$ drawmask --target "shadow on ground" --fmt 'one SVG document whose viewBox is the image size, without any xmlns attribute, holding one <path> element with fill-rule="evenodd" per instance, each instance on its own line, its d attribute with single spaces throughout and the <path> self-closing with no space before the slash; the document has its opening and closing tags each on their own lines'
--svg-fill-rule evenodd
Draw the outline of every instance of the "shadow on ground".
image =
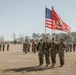
<svg viewBox="0 0 76 75">
<path fill-rule="evenodd" d="M 12 71 L 17 72 L 25 71 L 26 72 L 39 71 L 43 71 L 44 70 L 56 68 L 56 67 L 44 66 L 32 66 L 32 67 L 21 68 L 11 69 L 7 69 L 2 71 L 4 72 L 8 72 Z"/>
</svg>

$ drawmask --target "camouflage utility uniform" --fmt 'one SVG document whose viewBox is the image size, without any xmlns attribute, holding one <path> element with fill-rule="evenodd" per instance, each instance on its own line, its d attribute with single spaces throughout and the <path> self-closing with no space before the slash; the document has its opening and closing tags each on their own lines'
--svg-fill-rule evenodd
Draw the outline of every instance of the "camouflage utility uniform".
<svg viewBox="0 0 76 75">
<path fill-rule="evenodd" d="M 41 41 L 40 39 L 39 50 L 39 55 L 38 53 L 39 59 L 39 66 L 43 65 L 43 61 L 44 55 L 43 43 L 42 39 Z"/>
<path fill-rule="evenodd" d="M 54 42 L 54 38 L 52 38 L 52 41 L 50 43 L 50 48 L 51 56 L 52 66 L 55 66 L 56 62 L 56 56 L 58 47 L 56 43 Z"/>
<path fill-rule="evenodd" d="M 0 50 L 1 52 L 1 48 L 2 46 L 0 42 L 0 44 Z"/>
<path fill-rule="evenodd" d="M 60 61 L 60 67 L 64 65 L 64 56 L 65 44 L 63 43 L 63 39 L 60 39 L 60 42 L 58 44 L 58 53 Z"/>
<path fill-rule="evenodd" d="M 74 42 L 73 44 L 73 50 L 75 53 L 75 48 L 76 44 Z"/>
<path fill-rule="evenodd" d="M 69 44 L 70 52 L 72 52 L 72 43 Z"/>
<path fill-rule="evenodd" d="M 44 52 L 45 56 L 46 65 L 47 67 L 50 63 L 50 59 L 49 58 L 50 54 L 49 47 L 49 42 L 47 41 L 43 43 Z"/>
<path fill-rule="evenodd" d="M 25 53 L 26 55 L 27 51 L 27 43 L 24 43 L 23 46 L 23 50 Z"/>
</svg>

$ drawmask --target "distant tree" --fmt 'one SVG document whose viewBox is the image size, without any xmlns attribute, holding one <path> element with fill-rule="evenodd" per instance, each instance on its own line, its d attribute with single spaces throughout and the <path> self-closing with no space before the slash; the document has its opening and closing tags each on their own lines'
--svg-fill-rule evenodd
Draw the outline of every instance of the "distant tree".
<svg viewBox="0 0 76 75">
<path fill-rule="evenodd" d="M 45 33 L 42 33 L 40 36 L 41 39 L 45 40 Z"/>
<path fill-rule="evenodd" d="M 66 33 L 58 33 L 58 36 L 57 37 L 59 41 L 59 38 L 63 38 L 64 40 L 64 41 L 68 42 L 72 42 L 72 38 L 70 34 Z"/>
<path fill-rule="evenodd" d="M 49 33 L 47 33 L 46 36 L 50 41 L 51 37 Z"/>
<path fill-rule="evenodd" d="M 0 37 L 0 41 L 3 42 L 5 41 L 4 36 L 2 34 Z"/>
<path fill-rule="evenodd" d="M 60 35 L 59 35 L 56 33 L 54 33 L 53 36 L 57 42 L 58 40 L 59 42 Z"/>
<path fill-rule="evenodd" d="M 22 34 L 20 34 L 17 40 L 19 44 L 20 42 L 22 44 L 24 41 L 24 35 Z"/>
<path fill-rule="evenodd" d="M 32 39 L 36 40 L 37 38 L 37 34 L 35 33 L 32 34 Z"/>
<path fill-rule="evenodd" d="M 30 37 L 29 36 L 25 36 L 25 42 L 30 42 Z"/>
<path fill-rule="evenodd" d="M 11 35 L 13 39 L 14 44 L 18 43 L 17 42 L 16 35 L 15 33 L 11 33 L 13 34 Z"/>
<path fill-rule="evenodd" d="M 32 39 L 33 39 L 37 42 L 38 42 L 40 38 L 40 34 L 38 32 L 37 34 L 35 33 L 32 34 Z"/>
<path fill-rule="evenodd" d="M 76 42 L 76 32 L 73 32 L 72 31 L 71 36 L 73 40 L 73 42 Z"/>
</svg>

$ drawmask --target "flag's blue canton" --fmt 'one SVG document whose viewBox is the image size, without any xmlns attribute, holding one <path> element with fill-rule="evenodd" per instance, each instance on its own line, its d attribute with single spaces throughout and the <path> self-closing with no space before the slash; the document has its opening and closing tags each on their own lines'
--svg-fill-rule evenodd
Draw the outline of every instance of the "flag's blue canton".
<svg viewBox="0 0 76 75">
<path fill-rule="evenodd" d="M 46 13 L 45 18 L 50 19 L 52 19 L 52 11 L 50 9 L 46 8 Z"/>
</svg>

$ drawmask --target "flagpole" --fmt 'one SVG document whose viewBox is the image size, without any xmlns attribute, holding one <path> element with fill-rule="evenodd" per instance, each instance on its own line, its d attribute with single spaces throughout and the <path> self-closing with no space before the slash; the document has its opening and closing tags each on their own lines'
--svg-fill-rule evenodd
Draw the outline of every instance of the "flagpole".
<svg viewBox="0 0 76 75">
<path fill-rule="evenodd" d="M 45 41 L 46 39 L 46 23 L 45 25 Z"/>
<path fill-rule="evenodd" d="M 53 29 L 51 29 L 51 40 L 53 38 L 52 35 L 53 33 Z"/>
<path fill-rule="evenodd" d="M 52 38 L 53 30 L 54 29 L 51 29 L 51 40 L 53 37 Z M 53 17 L 52 19 L 52 26 L 53 24 Z M 53 11 L 53 7 L 52 5 L 52 9 Z"/>
<path fill-rule="evenodd" d="M 54 39 L 55 37 L 55 28 L 54 30 Z"/>
<path fill-rule="evenodd" d="M 46 40 L 46 22 L 45 24 L 45 40 Z M 45 15 L 46 13 L 46 6 L 45 8 Z M 46 14 L 45 16 L 45 21 L 46 19 Z M 46 47 L 46 42 L 45 44 L 45 49 Z M 44 41 L 44 42 L 45 42 L 45 41 Z"/>
</svg>

